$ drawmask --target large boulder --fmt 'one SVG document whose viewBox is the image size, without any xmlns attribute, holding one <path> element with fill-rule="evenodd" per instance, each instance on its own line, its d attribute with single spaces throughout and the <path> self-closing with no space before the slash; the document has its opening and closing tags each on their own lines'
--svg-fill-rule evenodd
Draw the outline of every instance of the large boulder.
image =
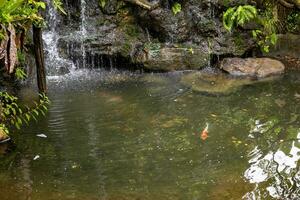
<svg viewBox="0 0 300 200">
<path fill-rule="evenodd" d="M 283 63 L 277 60 L 268 58 L 244 58 L 246 59 L 240 58 L 226 58 L 222 60 L 220 64 L 220 68 L 225 71 L 232 75 L 239 76 L 249 76 L 253 77 L 262 78 L 267 77 L 272 75 L 276 75 L 280 74 L 284 72 L 285 67 Z"/>
</svg>

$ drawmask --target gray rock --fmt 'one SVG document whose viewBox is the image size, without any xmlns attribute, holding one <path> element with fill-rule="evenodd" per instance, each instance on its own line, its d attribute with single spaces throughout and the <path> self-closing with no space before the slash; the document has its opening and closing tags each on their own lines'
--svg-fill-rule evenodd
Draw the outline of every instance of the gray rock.
<svg viewBox="0 0 300 200">
<path fill-rule="evenodd" d="M 241 56 L 253 49 L 255 43 L 250 39 L 251 35 L 246 31 L 230 33 L 223 28 L 222 20 L 220 17 L 228 5 L 232 6 L 248 0 L 236 0 L 232 1 L 214 0 L 184 0 L 180 1 L 183 10 L 175 15 L 172 13 L 171 6 L 174 1 L 160 0 L 158 6 L 151 10 L 145 9 L 140 6 L 124 1 L 111 0 L 107 2 L 103 8 L 100 8 L 98 0 L 92 0 L 86 6 L 85 27 L 88 34 L 82 38 L 78 31 L 81 25 L 80 14 L 80 1 L 75 3 L 70 0 L 64 0 L 69 3 L 66 9 L 69 13 L 78 13 L 68 17 L 62 16 L 63 20 L 58 21 L 59 26 L 58 30 L 60 35 L 59 44 L 59 48 L 61 56 L 66 59 L 71 59 L 77 67 L 81 67 L 85 55 L 86 66 L 105 67 L 106 63 L 112 64 L 111 60 L 116 60 L 116 64 L 126 66 L 134 65 L 152 70 L 157 70 L 168 71 L 190 69 L 200 69 L 210 63 L 211 55 L 221 56 L 224 55 Z M 154 51 L 144 48 L 146 43 L 158 43 L 159 49 Z M 155 0 L 150 0 L 146 2 L 153 4 L 157 4 Z M 191 46 L 193 49 L 193 53 L 188 50 Z"/>
<path fill-rule="evenodd" d="M 185 17 L 184 13 L 182 11 L 175 16 L 170 9 L 167 9 L 159 7 L 149 12 L 149 11 L 141 9 L 138 9 L 137 15 L 140 25 L 145 28 L 149 29 L 150 33 L 159 39 L 160 41 L 165 42 L 167 41 L 178 42 L 186 41 L 189 37 L 190 33 L 190 30 L 188 22 Z"/>
<path fill-rule="evenodd" d="M 153 70 L 166 71 L 170 71 L 190 69 L 200 69 L 208 65 L 210 57 L 208 51 L 198 48 L 194 48 L 164 47 L 160 47 L 157 49 L 144 49 L 144 56 L 140 56 L 136 62 L 142 63 L 145 68 Z"/>
<path fill-rule="evenodd" d="M 112 14 L 116 14 L 117 12 L 118 1 L 116 0 L 108 0 L 110 1 L 105 1 L 105 5 L 102 9 L 102 11 L 103 13 L 111 15 Z"/>
<path fill-rule="evenodd" d="M 229 73 L 232 75 L 239 76 L 250 76 L 254 77 L 261 78 L 267 77 L 273 75 L 277 75 L 283 73 L 285 68 L 284 64 L 277 60 L 268 58 L 248 58 L 244 59 L 240 58 L 226 58 L 222 60 L 220 64 L 220 68 Z"/>
</svg>

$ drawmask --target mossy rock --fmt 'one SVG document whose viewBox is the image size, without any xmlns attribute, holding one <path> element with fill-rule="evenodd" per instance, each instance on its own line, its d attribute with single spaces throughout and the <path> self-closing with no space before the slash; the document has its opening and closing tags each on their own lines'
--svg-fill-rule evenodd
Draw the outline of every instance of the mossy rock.
<svg viewBox="0 0 300 200">
<path fill-rule="evenodd" d="M 144 51 L 145 55 L 143 60 L 136 61 L 142 63 L 145 68 L 151 70 L 156 71 L 154 70 L 163 71 L 169 71 L 184 70 L 191 69 L 195 70 L 196 69 L 201 69 L 208 65 L 207 64 L 210 58 L 209 53 L 203 49 L 198 48 L 198 49 L 187 48 L 169 47 L 159 44 L 161 45 L 156 45 L 157 49 L 151 48 L 150 50 L 146 48 Z"/>
</svg>

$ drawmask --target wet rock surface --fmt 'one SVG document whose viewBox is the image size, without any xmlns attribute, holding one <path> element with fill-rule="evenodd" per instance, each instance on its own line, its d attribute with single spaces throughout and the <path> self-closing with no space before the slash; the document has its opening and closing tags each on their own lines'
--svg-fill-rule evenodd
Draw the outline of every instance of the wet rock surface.
<svg viewBox="0 0 300 200">
<path fill-rule="evenodd" d="M 60 54 L 65 58 L 73 60 L 77 66 L 82 65 L 82 59 L 90 66 L 95 67 L 102 67 L 106 65 L 110 65 L 114 59 L 118 61 L 113 64 L 117 65 L 142 67 L 151 70 L 169 71 L 187 69 L 200 69 L 206 66 L 211 61 L 213 55 L 221 56 L 226 55 L 240 56 L 251 50 L 254 44 L 250 35 L 247 31 L 239 33 L 229 33 L 223 28 L 221 15 L 228 5 L 222 1 L 181 1 L 182 9 L 176 16 L 171 9 L 173 2 L 164 0 L 158 1 L 147 1 L 152 5 L 157 5 L 148 9 L 128 1 L 109 1 L 102 8 L 97 0 L 93 0 L 86 5 L 84 29 L 85 27 L 87 34 L 83 36 L 80 32 L 80 26 L 83 26 L 80 0 L 76 2 L 65 0 L 66 11 L 72 14 L 67 17 L 61 17 L 58 31 L 60 35 L 59 44 Z M 156 56 L 152 56 L 149 50 L 149 44 L 157 44 Z M 241 1 L 231 1 L 230 6 L 235 5 Z M 84 50 L 84 57 L 82 52 Z"/>
<path fill-rule="evenodd" d="M 249 76 L 253 77 L 262 78 L 267 77 L 272 75 L 276 75 L 280 74 L 284 72 L 285 67 L 283 63 L 277 60 L 268 58 L 245 58 L 247 59 L 239 58 L 226 58 L 222 60 L 220 64 L 220 68 L 225 71 L 232 75 L 237 76 Z"/>
<path fill-rule="evenodd" d="M 161 47 L 158 49 L 143 49 L 144 53 L 143 57 L 139 57 L 137 61 L 143 64 L 144 67 L 152 70 L 167 71 L 181 70 L 190 69 L 200 69 L 204 67 L 209 63 L 210 55 L 204 50 L 199 48 L 195 49 L 191 47 L 190 48 L 168 47 Z"/>
</svg>

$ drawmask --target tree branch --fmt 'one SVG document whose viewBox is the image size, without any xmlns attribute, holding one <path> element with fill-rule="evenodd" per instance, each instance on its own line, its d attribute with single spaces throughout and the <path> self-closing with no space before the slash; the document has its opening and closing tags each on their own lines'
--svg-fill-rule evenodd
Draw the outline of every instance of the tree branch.
<svg viewBox="0 0 300 200">
<path fill-rule="evenodd" d="M 157 7 L 158 5 L 158 3 L 151 3 L 146 0 L 123 0 L 125 1 L 139 6 L 145 9 L 150 10 L 151 10 Z"/>
<path fill-rule="evenodd" d="M 285 7 L 290 8 L 294 8 L 294 4 L 287 2 L 284 0 L 278 0 L 280 4 L 284 6 Z"/>
</svg>

